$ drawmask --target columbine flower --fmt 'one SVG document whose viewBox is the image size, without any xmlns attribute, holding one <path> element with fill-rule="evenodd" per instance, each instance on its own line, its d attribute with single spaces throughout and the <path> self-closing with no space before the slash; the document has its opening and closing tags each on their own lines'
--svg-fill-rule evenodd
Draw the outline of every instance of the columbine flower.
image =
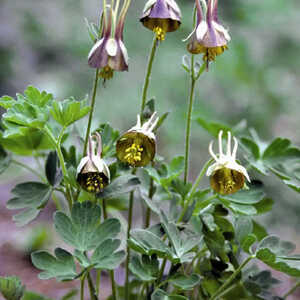
<svg viewBox="0 0 300 300">
<path fill-rule="evenodd" d="M 103 159 L 101 159 L 102 146 L 101 137 L 97 132 L 95 136 L 89 137 L 88 144 L 87 152 L 87 156 L 83 157 L 80 162 L 77 169 L 77 181 L 83 189 L 87 191 L 92 193 L 96 193 L 100 192 L 103 188 L 109 184 L 110 180 L 110 173 L 108 168 L 106 164 Z M 95 143 L 91 138 L 96 138 L 98 145 L 97 154 L 95 154 Z"/>
<path fill-rule="evenodd" d="M 227 44 L 231 39 L 227 31 L 219 22 L 217 14 L 218 4 L 218 0 L 208 0 L 208 3 L 206 16 L 206 20 L 204 20 L 202 10 L 200 5 L 199 0 L 196 0 L 197 16 L 197 22 L 196 26 L 194 30 L 189 37 L 190 41 L 187 46 L 188 51 L 193 54 L 204 53 L 203 59 L 207 64 L 211 61 L 215 60 L 216 56 L 221 54 L 228 48 Z"/>
<path fill-rule="evenodd" d="M 165 39 L 165 33 L 174 31 L 178 29 L 181 23 L 181 13 L 179 8 L 177 4 L 174 0 L 149 0 L 146 4 L 144 8 L 142 17 L 140 19 L 144 26 L 155 32 L 157 40 L 162 41 Z"/>
<path fill-rule="evenodd" d="M 140 115 L 137 115 L 137 124 L 129 130 L 123 134 L 117 142 L 116 148 L 117 156 L 119 160 L 128 164 L 133 167 L 141 167 L 147 165 L 154 158 L 156 150 L 156 139 L 153 131 L 159 119 L 154 112 L 148 121 L 141 125 Z"/>
<path fill-rule="evenodd" d="M 123 33 L 125 17 L 130 4 L 130 0 L 124 0 L 122 9 L 119 15 L 118 21 L 117 23 L 116 19 L 118 12 L 118 7 L 113 8 L 108 6 L 108 11 L 104 3 L 103 24 L 103 28 L 101 38 L 99 41 L 97 41 L 90 51 L 88 58 L 88 64 L 92 67 L 101 69 L 99 76 L 105 79 L 110 79 L 113 75 L 113 71 L 128 71 L 128 57 L 127 50 L 123 42 Z"/>
<path fill-rule="evenodd" d="M 217 157 L 214 153 L 212 149 L 213 141 L 209 144 L 209 152 L 216 162 L 207 169 L 206 175 L 210 176 L 210 180 L 211 186 L 217 193 L 222 194 L 229 194 L 234 193 L 241 189 L 244 185 L 244 177 L 250 182 L 247 170 L 236 162 L 236 156 L 238 145 L 237 139 L 233 136 L 234 142 L 234 146 L 232 154 L 231 151 L 231 134 L 232 133 L 228 132 L 227 146 L 227 153 L 223 155 L 222 144 L 222 137 L 223 131 L 221 130 L 218 135 L 219 143 L 219 156 Z"/>
</svg>

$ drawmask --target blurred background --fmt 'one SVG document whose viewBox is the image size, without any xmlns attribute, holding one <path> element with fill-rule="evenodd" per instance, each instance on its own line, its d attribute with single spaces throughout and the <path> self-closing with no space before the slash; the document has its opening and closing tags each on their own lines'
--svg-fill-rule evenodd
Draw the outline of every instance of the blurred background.
<svg viewBox="0 0 300 300">
<path fill-rule="evenodd" d="M 262 139 L 269 141 L 276 136 L 290 138 L 295 145 L 300 146 L 299 114 L 300 110 L 300 47 L 299 20 L 300 2 L 296 0 L 220 0 L 219 17 L 230 33 L 232 40 L 229 45 L 229 50 L 217 58 L 216 63 L 211 65 L 209 72 L 203 75 L 197 85 L 194 113 L 194 118 L 200 117 L 209 120 L 235 125 L 245 119 L 249 127 L 254 127 Z M 86 29 L 84 18 L 97 23 L 101 8 L 101 1 L 65 0 L 0 0 L 0 94 L 13 96 L 17 93 L 22 93 L 27 86 L 31 85 L 51 93 L 58 99 L 64 99 L 70 96 L 81 99 L 91 92 L 95 72 L 87 66 L 87 56 L 92 44 Z M 157 111 L 161 114 L 167 111 L 171 112 L 165 124 L 158 134 L 158 153 L 168 158 L 174 155 L 182 155 L 184 151 L 185 118 L 189 86 L 188 76 L 181 66 L 182 55 L 187 54 L 186 44 L 181 41 L 192 31 L 192 18 L 193 0 L 177 0 L 183 14 L 182 25 L 177 32 L 168 34 L 165 41 L 159 47 L 154 64 L 148 98 L 155 96 Z M 114 79 L 98 89 L 97 106 L 94 121 L 94 129 L 99 123 L 108 122 L 122 132 L 134 124 L 140 105 L 143 80 L 153 34 L 138 22 L 145 1 L 133 1 L 126 20 L 124 38 L 130 57 L 129 72 L 115 73 Z M 54 281 L 40 282 L 28 261 L 30 251 L 39 247 L 39 243 L 51 245 L 52 228 L 49 224 L 53 210 L 51 206 L 39 217 L 38 221 L 25 228 L 17 228 L 11 220 L 12 213 L 5 208 L 5 203 L 10 197 L 10 190 L 17 183 L 32 179 L 22 170 L 12 167 L 0 177 L 0 275 L 18 274 L 29 288 L 53 297 L 64 294 L 66 286 L 59 284 L 60 290 L 56 289 Z M 275 233 L 296 243 L 300 252 L 300 200 L 297 194 L 279 182 L 273 175 L 264 180 L 266 189 L 275 202 L 273 212 L 259 218 L 269 229 L 269 233 Z M 195 177 L 202 165 L 208 158 L 207 147 L 211 137 L 194 121 L 192 125 L 191 180 Z M 280 295 L 287 289 L 290 283 L 287 277 L 281 276 L 284 283 L 278 291 Z M 81 125 L 86 126 L 86 118 Z M 258 174 L 252 174 L 259 180 Z"/>
</svg>

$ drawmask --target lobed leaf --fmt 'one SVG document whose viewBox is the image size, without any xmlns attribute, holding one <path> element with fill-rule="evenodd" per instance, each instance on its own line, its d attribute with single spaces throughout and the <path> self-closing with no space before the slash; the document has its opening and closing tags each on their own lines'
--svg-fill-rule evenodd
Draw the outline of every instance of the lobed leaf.
<svg viewBox="0 0 300 300">
<path fill-rule="evenodd" d="M 46 251 L 37 251 L 31 254 L 32 264 L 37 268 L 43 271 L 39 275 L 39 279 L 46 279 L 55 278 L 59 281 L 63 281 L 70 280 L 74 279 L 77 275 L 76 270 L 76 266 L 73 257 L 70 253 L 65 250 L 61 248 L 55 248 L 55 257 Z"/>
<path fill-rule="evenodd" d="M 259 244 L 256 250 L 256 257 L 274 269 L 285 273 L 291 276 L 300 277 L 300 255 L 290 256 L 290 253 L 295 249 L 295 245 L 293 243 L 285 241 L 281 241 L 277 236 L 271 235 L 263 239 Z"/>
<path fill-rule="evenodd" d="M 100 206 L 87 202 L 73 204 L 70 218 L 62 212 L 56 212 L 54 216 L 55 229 L 64 241 L 81 251 L 85 251 L 94 249 L 105 240 L 116 237 L 120 231 L 120 222 L 116 219 L 107 219 L 101 225 L 101 211 Z"/>
<path fill-rule="evenodd" d="M 70 98 L 59 102 L 57 101 L 53 101 L 52 103 L 52 107 L 50 110 L 50 112 L 55 121 L 59 123 L 62 127 L 66 127 L 69 126 L 86 115 L 87 115 L 90 110 L 90 106 L 86 106 L 86 101 L 77 101 L 73 98 Z"/>
<path fill-rule="evenodd" d="M 17 226 L 22 226 L 28 223 L 34 219 L 38 215 L 40 211 L 47 203 L 50 197 L 52 192 L 52 188 L 48 185 L 43 183 L 37 182 L 27 182 L 18 184 L 13 188 L 11 192 L 15 197 L 7 201 L 6 205 L 8 209 L 21 209 L 25 208 L 25 210 L 18 214 L 13 217 L 14 221 L 16 222 Z"/>
</svg>

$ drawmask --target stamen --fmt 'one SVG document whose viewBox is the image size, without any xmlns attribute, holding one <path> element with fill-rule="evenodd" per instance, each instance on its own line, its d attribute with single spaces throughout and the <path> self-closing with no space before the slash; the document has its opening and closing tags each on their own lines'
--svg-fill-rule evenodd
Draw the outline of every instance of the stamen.
<svg viewBox="0 0 300 300">
<path fill-rule="evenodd" d="M 105 80 L 108 80 L 112 78 L 113 76 L 113 69 L 111 68 L 107 65 L 106 67 L 105 65 L 104 69 L 103 67 L 99 74 L 99 77 L 101 77 Z"/>
<path fill-rule="evenodd" d="M 100 174 L 101 173 L 96 173 L 92 172 L 94 173 L 88 173 L 87 176 L 86 180 L 84 183 L 85 187 L 87 191 L 93 193 L 97 193 L 101 191 L 104 187 L 104 184 L 103 179 Z"/>
<path fill-rule="evenodd" d="M 164 30 L 160 27 L 158 26 L 153 29 L 153 30 L 156 34 L 156 39 L 160 41 L 164 41 L 165 37 L 165 32 L 166 34 L 165 30 Z"/>
<path fill-rule="evenodd" d="M 141 161 L 142 157 L 143 148 L 141 147 L 140 146 L 140 145 L 133 143 L 132 145 L 125 150 L 126 156 L 125 154 L 124 158 L 128 163 L 129 164 L 134 166 L 137 162 Z"/>
</svg>

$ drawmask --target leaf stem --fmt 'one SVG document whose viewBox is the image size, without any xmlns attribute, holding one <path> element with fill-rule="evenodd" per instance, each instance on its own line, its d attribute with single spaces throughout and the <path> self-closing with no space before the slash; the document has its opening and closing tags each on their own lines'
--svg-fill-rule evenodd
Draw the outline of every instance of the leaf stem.
<svg viewBox="0 0 300 300">
<path fill-rule="evenodd" d="M 93 87 L 92 97 L 91 102 L 91 109 L 89 114 L 88 125 L 87 127 L 85 139 L 83 152 L 83 156 L 86 154 L 87 148 L 88 139 L 90 132 L 92 120 L 94 110 L 95 106 L 95 102 L 97 91 L 99 75 L 99 69 L 96 69 L 94 82 Z"/>
<path fill-rule="evenodd" d="M 300 285 L 300 279 L 291 289 L 282 296 L 283 299 L 285 299 L 295 291 Z"/>
<path fill-rule="evenodd" d="M 114 270 L 110 270 L 111 285 L 112 293 L 112 299 L 115 300 L 117 299 L 116 289 L 114 275 Z M 106 200 L 107 199 L 103 198 L 103 204 L 102 202 L 103 208 L 103 213 L 104 219 L 105 221 L 108 217 L 107 211 Z"/>
<path fill-rule="evenodd" d="M 11 162 L 22 167 L 35 175 L 44 182 L 45 182 L 45 178 L 39 173 L 35 170 L 29 166 L 21 162 L 14 159 L 11 159 Z"/>
<path fill-rule="evenodd" d="M 256 258 L 253 256 L 249 256 L 234 272 L 223 284 L 211 297 L 209 300 L 213 300 L 218 298 L 223 291 L 228 287 L 245 266 L 254 258 Z"/>
<path fill-rule="evenodd" d="M 96 285 L 96 293 L 98 297 L 99 295 L 100 288 L 101 278 L 101 270 L 97 270 Z"/>
<path fill-rule="evenodd" d="M 165 257 L 162 263 L 158 278 L 156 282 L 159 283 L 162 281 L 164 270 L 167 262 L 167 258 Z"/>
<path fill-rule="evenodd" d="M 98 300 L 98 299 L 94 285 L 91 277 L 89 272 L 87 272 L 87 277 L 88 283 L 90 294 L 91 300 Z"/>
<path fill-rule="evenodd" d="M 142 114 L 144 110 L 146 103 L 147 96 L 147 92 L 149 85 L 150 81 L 150 77 L 152 69 L 152 67 L 156 51 L 157 45 L 157 41 L 155 33 L 154 36 L 151 51 L 149 56 L 148 63 L 147 67 L 146 74 L 143 87 L 142 98 L 141 111 L 140 113 L 142 118 Z"/>
<path fill-rule="evenodd" d="M 84 300 L 84 289 L 85 277 L 86 277 L 84 273 L 81 278 L 80 293 L 80 300 Z"/>
</svg>

